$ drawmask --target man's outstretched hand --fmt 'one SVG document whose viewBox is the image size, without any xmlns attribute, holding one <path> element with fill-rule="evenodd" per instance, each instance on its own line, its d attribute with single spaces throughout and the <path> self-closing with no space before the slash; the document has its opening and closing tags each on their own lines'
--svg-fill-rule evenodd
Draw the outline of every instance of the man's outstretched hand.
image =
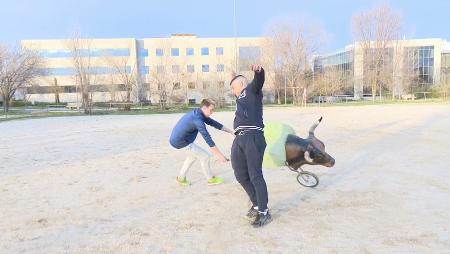
<svg viewBox="0 0 450 254">
<path fill-rule="evenodd" d="M 225 163 L 231 160 L 228 159 L 230 158 L 228 158 L 224 156 L 220 156 L 219 159 L 220 162 Z"/>
<path fill-rule="evenodd" d="M 254 64 L 250 66 L 250 69 L 255 72 L 260 72 L 262 68 L 262 67 L 263 66 Z"/>
</svg>

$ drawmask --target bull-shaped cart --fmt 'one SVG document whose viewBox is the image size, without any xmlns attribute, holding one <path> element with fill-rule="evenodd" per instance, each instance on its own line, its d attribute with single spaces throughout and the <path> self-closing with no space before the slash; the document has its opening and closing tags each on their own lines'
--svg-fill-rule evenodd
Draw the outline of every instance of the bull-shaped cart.
<svg viewBox="0 0 450 254">
<path fill-rule="evenodd" d="M 311 126 L 308 137 L 305 139 L 295 135 L 293 129 L 286 125 L 271 127 L 270 124 L 265 128 L 273 129 L 267 135 L 265 134 L 268 146 L 264 157 L 264 161 L 263 165 L 269 166 L 281 166 L 281 158 L 284 158 L 284 165 L 286 166 L 292 171 L 297 172 L 297 180 L 300 185 L 307 187 L 316 187 L 319 183 L 318 177 L 313 173 L 302 169 L 302 165 L 320 165 L 328 167 L 333 167 L 335 163 L 335 159 L 325 152 L 325 144 L 315 136 L 314 132 L 316 128 L 322 120 L 322 116 L 318 121 Z M 271 132 L 284 131 L 285 135 L 271 135 Z M 284 144 L 284 149 L 281 148 Z"/>
</svg>

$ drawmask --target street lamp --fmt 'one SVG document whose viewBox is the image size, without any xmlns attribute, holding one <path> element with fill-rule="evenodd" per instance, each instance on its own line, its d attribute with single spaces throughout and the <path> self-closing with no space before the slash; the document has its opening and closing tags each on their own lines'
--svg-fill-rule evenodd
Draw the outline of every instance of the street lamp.
<svg viewBox="0 0 450 254">
<path fill-rule="evenodd" d="M 237 49 L 237 30 L 236 13 L 236 0 L 234 0 L 233 3 L 234 3 L 233 8 L 233 27 L 234 39 L 235 57 L 234 55 L 235 61 L 234 65 L 235 72 L 238 72 L 237 67 L 238 69 L 238 64 Z"/>
<path fill-rule="evenodd" d="M 286 106 L 287 102 L 287 83 L 286 76 L 285 74 L 284 81 L 284 93 L 285 91 L 284 103 Z"/>
</svg>

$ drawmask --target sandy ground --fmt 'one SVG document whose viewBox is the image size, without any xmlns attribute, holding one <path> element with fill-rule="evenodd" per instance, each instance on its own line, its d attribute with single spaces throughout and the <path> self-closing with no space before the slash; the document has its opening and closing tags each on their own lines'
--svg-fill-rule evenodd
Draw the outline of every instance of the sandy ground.
<svg viewBox="0 0 450 254">
<path fill-rule="evenodd" d="M 323 114 L 324 120 L 316 131 L 316 135 L 325 142 L 328 152 L 336 158 L 336 166 L 332 170 L 315 166 L 307 169 L 320 176 L 320 185 L 314 189 L 302 187 L 296 182 L 296 175 L 288 170 L 264 170 L 269 192 L 269 204 L 275 220 L 265 228 L 255 229 L 243 218 L 250 204 L 234 177 L 230 164 L 213 163 L 214 171 L 225 178 L 226 184 L 218 186 L 207 186 L 197 162 L 188 175 L 193 185 L 187 188 L 178 186 L 174 179 L 184 159 L 184 153 L 168 146 L 168 135 L 181 114 L 161 115 L 77 117 L 37 119 L 0 123 L 0 253 L 450 253 L 450 105 L 387 105 L 375 106 L 293 109 L 270 108 L 265 110 L 265 121 L 281 121 L 293 125 L 300 136 L 304 136 L 312 122 Z M 226 134 L 212 130 L 213 138 L 228 155 L 233 138 Z M 234 113 L 221 112 L 213 116 L 230 127 Z M 198 144 L 207 147 L 202 139 Z"/>
</svg>

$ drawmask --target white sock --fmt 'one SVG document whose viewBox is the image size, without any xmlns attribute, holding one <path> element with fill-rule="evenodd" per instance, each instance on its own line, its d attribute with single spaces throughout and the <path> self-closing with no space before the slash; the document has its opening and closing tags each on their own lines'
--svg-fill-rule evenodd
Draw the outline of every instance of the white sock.
<svg viewBox="0 0 450 254">
<path fill-rule="evenodd" d="M 268 209 L 264 209 L 266 210 L 262 212 L 261 211 L 257 211 L 259 212 L 259 214 L 267 215 Z"/>
</svg>

